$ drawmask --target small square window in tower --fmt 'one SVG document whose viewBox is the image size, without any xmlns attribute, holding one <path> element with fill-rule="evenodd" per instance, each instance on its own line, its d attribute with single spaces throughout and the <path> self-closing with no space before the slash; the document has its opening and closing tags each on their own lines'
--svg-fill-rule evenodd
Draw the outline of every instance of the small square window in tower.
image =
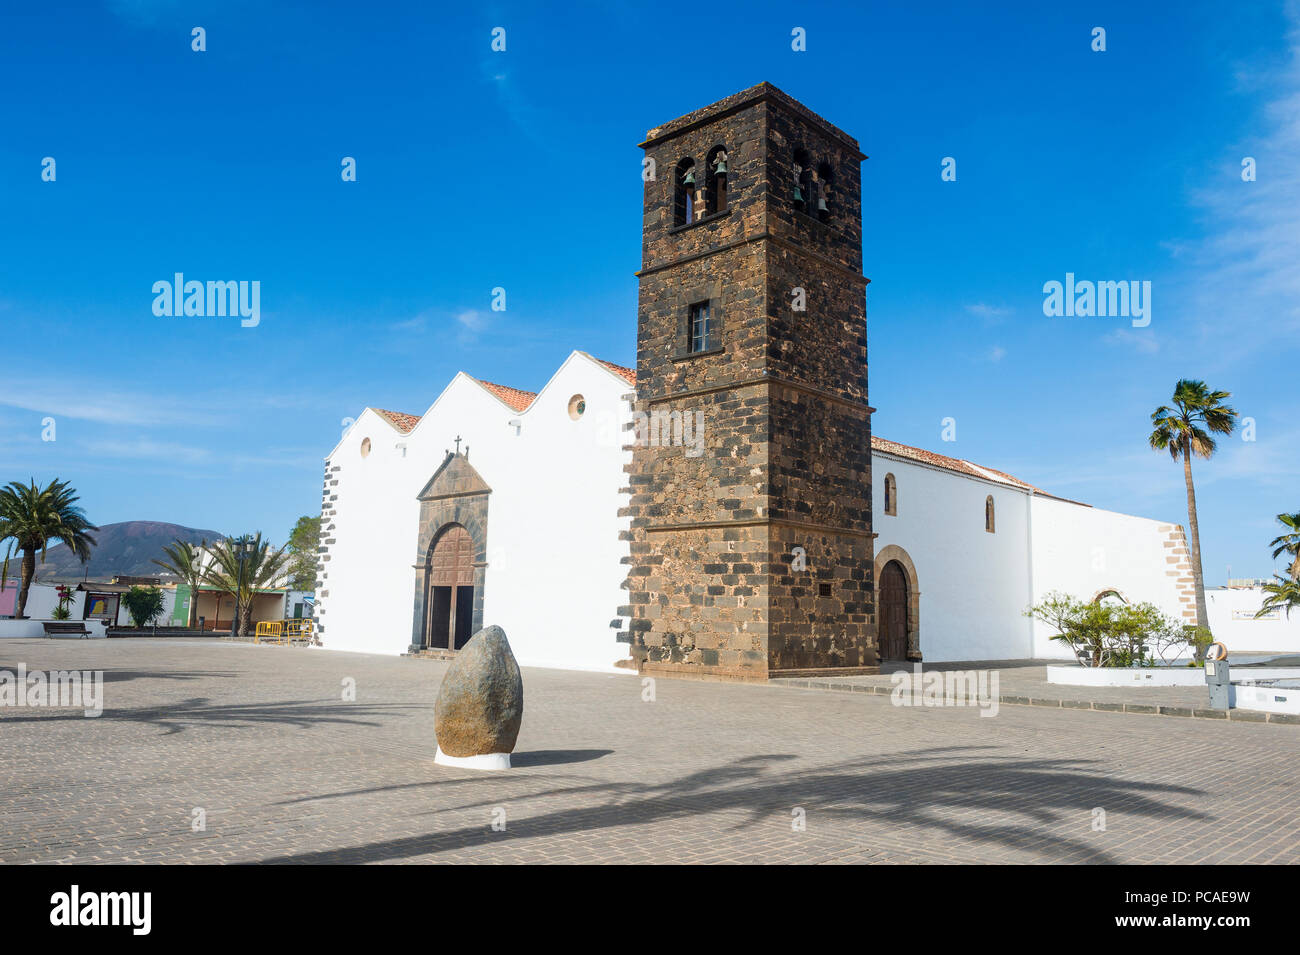
<svg viewBox="0 0 1300 955">
<path fill-rule="evenodd" d="M 706 301 L 693 304 L 689 307 L 689 353 L 697 353 L 707 351 L 714 347 L 714 328 L 710 303 Z"/>
</svg>

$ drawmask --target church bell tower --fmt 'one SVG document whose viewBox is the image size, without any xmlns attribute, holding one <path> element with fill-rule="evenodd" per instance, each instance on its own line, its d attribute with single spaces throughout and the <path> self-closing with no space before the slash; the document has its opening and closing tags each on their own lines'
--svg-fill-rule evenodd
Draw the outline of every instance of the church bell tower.
<svg viewBox="0 0 1300 955">
<path fill-rule="evenodd" d="M 643 258 L 639 276 L 637 387 L 629 481 L 628 604 L 621 608 L 633 660 L 643 673 L 748 680 L 784 675 L 876 672 L 878 657 L 874 596 L 866 321 L 861 229 L 860 152 L 857 141 L 766 82 L 649 131 L 644 144 Z"/>
</svg>

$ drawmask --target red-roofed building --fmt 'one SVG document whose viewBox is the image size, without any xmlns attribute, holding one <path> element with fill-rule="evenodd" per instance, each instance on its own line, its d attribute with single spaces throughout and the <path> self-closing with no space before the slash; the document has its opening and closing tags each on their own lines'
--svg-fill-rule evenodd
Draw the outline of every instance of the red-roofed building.
<svg viewBox="0 0 1300 955">
<path fill-rule="evenodd" d="M 502 625 L 521 664 L 608 669 L 619 663 L 666 675 L 759 680 L 772 676 L 873 671 L 880 661 L 988 660 L 1070 656 L 1025 610 L 1054 590 L 1089 599 L 1149 601 L 1186 620 L 1192 612 L 1188 550 L 1181 527 L 1091 508 L 1048 493 L 1028 481 L 967 459 L 873 437 L 875 409 L 868 404 L 866 288 L 862 257 L 861 149 L 852 137 L 766 82 L 655 128 L 641 145 L 662 174 L 645 181 L 636 370 L 576 350 L 537 392 L 459 373 L 421 416 L 366 408 L 327 458 L 323 486 L 318 632 L 328 648 L 451 656 L 484 624 Z"/>
<path fill-rule="evenodd" d="M 542 665 L 608 669 L 627 652 L 615 637 L 627 624 L 612 611 L 622 599 L 626 488 L 624 445 L 637 440 L 636 426 L 653 423 L 633 416 L 636 371 L 577 350 L 538 392 L 460 374 L 423 415 L 367 408 L 328 459 L 323 501 L 322 569 L 316 616 L 326 646 L 375 652 L 448 654 L 484 622 L 504 625 L 521 662 Z M 974 462 L 873 436 L 871 442 L 874 545 L 873 572 L 896 633 L 890 656 L 944 660 L 1061 656 L 1060 649 L 1021 612 L 1051 588 L 1089 597 L 1114 591 L 1129 600 L 1153 600 L 1179 616 L 1191 605 L 1182 527 L 1102 511 L 1059 497 L 1007 472 Z M 689 415 L 659 420 L 656 439 L 667 453 L 690 454 L 694 437 L 707 450 L 708 420 L 696 434 Z M 465 528 L 449 558 L 442 554 L 453 526 Z"/>
</svg>

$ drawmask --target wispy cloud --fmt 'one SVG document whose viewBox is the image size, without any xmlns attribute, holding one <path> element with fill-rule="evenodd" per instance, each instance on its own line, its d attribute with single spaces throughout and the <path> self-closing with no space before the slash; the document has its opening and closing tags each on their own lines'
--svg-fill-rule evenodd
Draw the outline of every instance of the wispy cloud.
<svg viewBox="0 0 1300 955">
<path fill-rule="evenodd" d="M 1133 350 L 1141 354 L 1156 354 L 1160 349 L 1160 343 L 1154 332 L 1148 329 L 1140 331 L 1121 328 L 1106 334 L 1102 339 L 1105 343 Z"/>
<path fill-rule="evenodd" d="M 0 405 L 48 415 L 109 424 L 140 426 L 207 425 L 222 423 L 227 416 L 214 410 L 216 403 L 180 397 L 170 390 L 155 394 L 114 390 L 84 379 L 77 381 L 66 379 L 20 380 L 9 378 L 0 383 Z"/>
<path fill-rule="evenodd" d="M 1271 433 L 1266 424 L 1262 432 L 1257 432 L 1255 441 L 1243 441 L 1238 434 L 1219 439 L 1212 467 L 1201 467 L 1196 478 L 1198 487 L 1226 481 L 1238 486 L 1244 482 L 1273 486 L 1294 487 L 1297 475 L 1297 461 L 1295 449 L 1300 443 L 1300 429 Z M 1200 464 L 1200 459 L 1195 459 L 1194 467 Z"/>
<path fill-rule="evenodd" d="M 1093 449 L 1086 462 L 1070 461 L 1047 467 L 1021 466 L 1021 471 L 1011 471 L 1052 493 L 1074 496 L 1091 503 L 1087 489 L 1092 488 L 1109 491 L 1115 488 L 1117 474 L 1125 475 L 1124 486 L 1126 495 L 1142 501 L 1152 501 L 1164 497 L 1168 491 L 1170 468 L 1168 455 L 1126 445 L 1123 449 Z"/>
<path fill-rule="evenodd" d="M 998 306 L 986 303 L 965 304 L 964 308 L 967 312 L 986 321 L 997 321 L 1011 314 L 1012 310 L 1008 307 Z"/>
<path fill-rule="evenodd" d="M 1300 334 L 1300 177 L 1295 176 L 1296 158 L 1300 153 L 1300 2 L 1287 4 L 1289 53 L 1285 64 L 1263 78 L 1274 94 L 1259 116 L 1258 133 L 1225 151 L 1212 183 L 1193 194 L 1211 230 L 1201 242 L 1175 244 L 1176 257 L 1199 269 L 1197 310 L 1203 337 L 1215 339 L 1225 347 L 1240 349 L 1259 345 L 1245 329 L 1261 335 Z M 1247 156 L 1255 161 L 1256 181 L 1243 181 L 1241 163 Z"/>
<path fill-rule="evenodd" d="M 158 441 L 144 436 L 126 440 L 97 439 L 85 442 L 84 449 L 90 455 L 112 458 L 143 459 L 161 459 L 178 463 L 199 464 L 213 460 L 215 454 L 207 448 L 190 446 L 168 441 Z"/>
<path fill-rule="evenodd" d="M 394 323 L 389 326 L 390 330 L 401 332 L 407 332 L 422 331 L 427 327 L 428 321 L 428 313 L 421 313 L 412 318 Z"/>
<path fill-rule="evenodd" d="M 287 468 L 319 469 L 322 454 L 319 448 L 291 446 L 231 451 L 224 441 L 208 446 L 186 444 L 147 437 L 137 437 L 124 440 L 94 439 L 78 445 L 78 451 L 99 462 L 122 461 L 161 463 L 183 469 L 187 466 L 203 466 L 203 472 L 192 472 L 211 478 L 214 467 L 222 473 L 245 468 L 272 468 L 278 473 Z"/>
<path fill-rule="evenodd" d="M 504 59 L 502 54 L 492 54 L 481 65 L 483 79 L 494 89 L 499 105 L 507 119 L 538 148 L 554 151 L 555 145 L 553 137 L 546 135 L 547 120 L 544 114 L 526 98 L 520 86 L 502 66 Z"/>
<path fill-rule="evenodd" d="M 488 318 L 486 314 L 476 309 L 471 309 L 460 312 L 455 318 L 459 326 L 458 341 L 462 344 L 471 344 L 477 342 L 480 333 L 488 327 Z"/>
<path fill-rule="evenodd" d="M 426 308 L 410 318 L 391 323 L 387 326 L 389 331 L 405 335 L 429 332 L 453 333 L 458 344 L 464 346 L 476 344 L 480 336 L 491 324 L 490 315 L 480 310 L 471 308 L 452 313 L 446 309 Z"/>
</svg>

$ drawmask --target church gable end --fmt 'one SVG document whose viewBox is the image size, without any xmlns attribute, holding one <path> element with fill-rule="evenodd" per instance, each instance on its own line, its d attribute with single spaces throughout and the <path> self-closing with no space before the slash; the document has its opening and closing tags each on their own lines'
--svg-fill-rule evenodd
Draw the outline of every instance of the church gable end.
<svg viewBox="0 0 1300 955">
<path fill-rule="evenodd" d="M 469 462 L 466 456 L 450 452 L 429 481 L 416 497 L 421 501 L 430 501 L 454 496 L 481 493 L 490 493 L 491 489 Z"/>
</svg>

